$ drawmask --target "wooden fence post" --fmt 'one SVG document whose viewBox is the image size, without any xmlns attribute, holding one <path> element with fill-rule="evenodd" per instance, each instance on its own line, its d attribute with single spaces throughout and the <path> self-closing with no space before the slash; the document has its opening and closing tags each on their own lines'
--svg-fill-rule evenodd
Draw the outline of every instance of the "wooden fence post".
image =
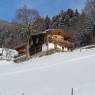
<svg viewBox="0 0 95 95">
<path fill-rule="evenodd" d="M 72 87 L 71 94 L 72 95 L 73 95 L 73 89 Z"/>
</svg>

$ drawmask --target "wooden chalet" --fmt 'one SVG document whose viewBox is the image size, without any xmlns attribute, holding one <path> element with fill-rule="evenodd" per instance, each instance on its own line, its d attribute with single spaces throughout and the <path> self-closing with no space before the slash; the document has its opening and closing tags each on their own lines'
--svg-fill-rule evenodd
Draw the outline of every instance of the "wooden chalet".
<svg viewBox="0 0 95 95">
<path fill-rule="evenodd" d="M 70 43 L 71 37 L 70 33 L 63 32 L 65 31 L 61 29 L 49 29 L 45 31 L 40 33 L 36 33 L 32 35 L 31 36 L 29 40 L 29 49 L 30 55 L 32 55 L 42 51 L 43 45 L 45 44 L 47 48 L 47 43 L 48 45 L 49 47 L 49 43 L 51 43 L 64 47 L 62 46 L 70 48 L 72 47 L 71 41 Z M 26 55 L 27 51 L 27 42 L 28 41 L 24 42 L 18 45 L 16 45 L 14 49 L 18 51 L 20 55 Z"/>
</svg>

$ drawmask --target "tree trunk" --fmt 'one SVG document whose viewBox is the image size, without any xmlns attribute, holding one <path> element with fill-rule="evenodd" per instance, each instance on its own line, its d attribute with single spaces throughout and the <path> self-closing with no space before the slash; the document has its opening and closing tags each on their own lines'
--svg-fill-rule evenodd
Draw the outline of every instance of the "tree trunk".
<svg viewBox="0 0 95 95">
<path fill-rule="evenodd" d="M 4 49 L 2 44 L 2 50 L 1 61 L 3 58 L 3 53 Z"/>
<path fill-rule="evenodd" d="M 56 52 L 57 49 L 57 45 L 58 44 L 54 43 L 54 48 Z"/>
<path fill-rule="evenodd" d="M 29 41 L 28 39 L 26 50 L 27 49 L 26 53 L 27 51 L 27 58 L 30 59 L 30 54 L 29 47 L 30 49 Z"/>
</svg>

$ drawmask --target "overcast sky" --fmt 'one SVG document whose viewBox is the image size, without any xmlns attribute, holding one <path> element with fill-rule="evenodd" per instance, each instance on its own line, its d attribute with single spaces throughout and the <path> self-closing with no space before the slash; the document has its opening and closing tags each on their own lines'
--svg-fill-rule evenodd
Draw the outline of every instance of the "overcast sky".
<svg viewBox="0 0 95 95">
<path fill-rule="evenodd" d="M 37 9 L 39 12 L 41 16 L 45 16 L 48 15 L 52 17 L 53 16 L 59 13 L 59 11 L 63 9 L 64 10 L 68 9 L 69 8 L 76 9 L 76 8 L 80 11 L 84 8 L 86 0 L 0 0 L 0 19 L 1 19 L 5 20 L 10 21 L 14 18 L 16 10 L 24 5 L 26 5 L 30 8 Z"/>
</svg>

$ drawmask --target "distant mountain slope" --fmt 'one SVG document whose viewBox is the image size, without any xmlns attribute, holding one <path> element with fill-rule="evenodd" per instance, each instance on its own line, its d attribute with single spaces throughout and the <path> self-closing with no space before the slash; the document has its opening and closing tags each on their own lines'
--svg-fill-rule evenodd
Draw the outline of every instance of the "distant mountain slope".
<svg viewBox="0 0 95 95">
<path fill-rule="evenodd" d="M 0 20 L 0 29 L 7 28 L 11 26 L 11 23 L 8 22 L 3 20 Z"/>
</svg>

